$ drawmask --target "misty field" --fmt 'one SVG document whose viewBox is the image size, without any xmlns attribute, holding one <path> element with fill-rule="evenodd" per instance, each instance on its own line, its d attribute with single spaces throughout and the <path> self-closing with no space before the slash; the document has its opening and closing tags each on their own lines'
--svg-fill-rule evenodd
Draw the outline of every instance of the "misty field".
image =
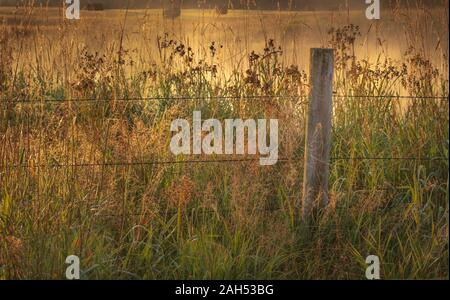
<svg viewBox="0 0 450 300">
<path fill-rule="evenodd" d="M 418 5 L 385 10 L 380 21 L 368 21 L 361 11 L 307 12 L 232 11 L 220 17 L 210 10 L 183 10 L 180 19 L 163 19 L 161 10 L 129 10 L 81 11 L 81 20 L 64 20 L 62 10 L 44 7 L 0 8 L 0 195 L 0 279 L 65 279 L 66 256 L 79 255 L 84 279 L 365 279 L 367 255 L 380 256 L 382 279 L 448 279 L 449 229 L 448 148 L 449 144 L 448 51 L 448 1 L 440 9 L 429 10 Z M 308 108 L 309 76 L 309 49 L 313 47 L 335 48 L 335 71 L 329 207 L 317 211 L 306 221 L 300 220 L 306 116 Z M 279 119 L 279 162 L 273 166 L 260 166 L 251 155 L 212 155 L 173 156 L 169 150 L 171 121 L 180 118 L 191 120 L 194 109 L 202 112 L 202 118 Z"/>
</svg>

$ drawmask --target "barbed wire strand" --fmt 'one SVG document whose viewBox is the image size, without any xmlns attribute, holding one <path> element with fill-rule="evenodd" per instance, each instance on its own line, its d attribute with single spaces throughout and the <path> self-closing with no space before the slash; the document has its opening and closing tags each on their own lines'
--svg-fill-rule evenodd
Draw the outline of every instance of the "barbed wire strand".
<svg viewBox="0 0 450 300">
<path fill-rule="evenodd" d="M 76 98 L 70 99 L 66 98 L 58 99 L 35 99 L 37 100 L 23 99 L 14 100 L 10 99 L 2 99 L 1 102 L 10 103 L 31 103 L 38 104 L 42 102 L 100 102 L 123 101 L 131 101 L 129 102 L 138 101 L 136 102 L 145 101 L 152 101 L 175 100 L 207 100 L 218 99 L 223 100 L 260 99 L 275 98 L 280 99 L 284 98 L 288 99 L 303 98 L 307 98 L 308 96 L 297 95 L 299 96 L 291 95 L 243 95 L 239 96 L 201 96 L 197 97 L 193 96 L 172 96 L 164 97 L 160 96 L 150 97 L 142 97 L 120 98 Z"/>
<path fill-rule="evenodd" d="M 0 168 L 56 168 L 99 167 L 103 166 L 110 167 L 133 166 L 150 165 L 193 164 L 234 163 L 259 162 L 264 159 L 267 162 L 274 162 L 273 166 L 279 163 L 300 162 L 305 160 L 302 158 L 287 158 L 269 159 L 262 157 L 257 158 L 241 159 L 223 159 L 213 160 L 209 159 L 205 160 L 167 160 L 165 161 L 161 160 L 137 162 L 116 162 L 94 163 L 61 164 L 47 164 L 35 165 L 31 164 L 17 165 L 0 165 Z M 450 158 L 442 157 L 332 157 L 329 161 L 353 160 L 357 160 L 361 161 L 365 160 L 390 161 L 388 160 L 411 161 L 448 161 Z"/>
<path fill-rule="evenodd" d="M 211 100 L 215 99 L 224 100 L 235 100 L 266 99 L 270 98 L 283 100 L 292 99 L 305 99 L 310 97 L 307 95 L 237 95 L 235 96 L 170 96 L 138 97 L 122 98 L 98 98 L 94 97 L 90 98 L 65 98 L 59 99 L 49 98 L 39 99 L 39 97 L 34 98 L 34 100 L 28 99 L 15 99 L 5 98 L 0 100 L 0 103 L 19 103 L 30 104 L 53 103 L 59 103 L 74 102 L 78 103 L 87 102 L 112 102 L 116 101 L 125 102 L 136 102 L 155 101 L 172 100 L 176 101 L 189 100 Z M 336 98 L 363 99 L 373 98 L 378 99 L 399 99 L 422 100 L 448 100 L 450 96 L 420 96 L 398 95 L 346 95 L 334 94 L 333 97 Z"/>
</svg>

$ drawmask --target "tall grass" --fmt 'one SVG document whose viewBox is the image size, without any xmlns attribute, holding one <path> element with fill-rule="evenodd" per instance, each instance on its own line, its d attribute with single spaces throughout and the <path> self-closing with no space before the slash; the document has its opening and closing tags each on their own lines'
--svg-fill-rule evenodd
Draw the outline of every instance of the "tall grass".
<svg viewBox="0 0 450 300">
<path fill-rule="evenodd" d="M 354 52 L 354 45 L 363 38 L 358 27 L 351 24 L 329 29 L 326 44 L 335 49 L 336 60 L 333 141 L 331 169 L 330 206 L 318 212 L 306 223 L 297 220 L 303 170 L 304 120 L 307 107 L 308 74 L 296 65 L 284 64 L 282 47 L 268 37 L 263 48 L 246 53 L 245 61 L 228 70 L 221 58 L 226 46 L 209 40 L 199 52 L 188 40 L 168 34 L 153 36 L 152 60 L 142 60 L 149 48 L 126 49 L 121 40 L 106 44 L 102 50 L 76 46 L 69 33 L 74 27 L 63 21 L 57 25 L 59 40 L 47 48 L 43 34 L 23 18 L 23 23 L 1 27 L 0 40 L 0 279 L 60 279 L 65 275 L 65 258 L 73 253 L 81 257 L 84 279 L 364 279 L 367 255 L 379 255 L 383 279 L 417 279 L 448 278 L 448 99 L 429 99 L 425 96 L 448 96 L 448 70 L 434 64 L 428 52 L 412 43 L 405 48 L 403 61 L 396 61 L 380 52 L 377 59 L 361 58 Z M 191 119 L 193 109 L 201 110 L 203 118 L 280 118 L 280 156 L 294 159 L 264 168 L 252 162 L 192 164 L 145 164 L 152 161 L 188 160 L 194 157 L 172 157 L 169 151 L 171 121 L 181 117 Z M 401 93 L 417 97 L 413 99 L 373 97 Z M 416 159 L 344 159 L 349 157 L 412 158 Z M 415 29 L 412 22 L 404 22 L 405 34 Z M 448 60 L 448 50 L 441 44 L 442 61 Z M 28 46 L 35 47 L 36 55 L 27 56 Z M 222 159 L 218 156 L 197 159 Z M 431 156 L 445 159 L 428 160 Z"/>
</svg>

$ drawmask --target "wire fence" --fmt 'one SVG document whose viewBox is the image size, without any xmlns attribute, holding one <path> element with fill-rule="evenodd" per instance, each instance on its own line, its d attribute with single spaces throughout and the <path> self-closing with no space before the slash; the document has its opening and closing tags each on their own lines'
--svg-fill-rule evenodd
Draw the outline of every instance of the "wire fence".
<svg viewBox="0 0 450 300">
<path fill-rule="evenodd" d="M 256 163 L 260 161 L 260 157 L 253 157 L 253 158 L 187 159 L 157 160 L 139 161 L 116 161 L 112 162 L 106 160 L 99 162 L 63 163 L 55 162 L 49 163 L 0 164 L 0 170 L 23 169 L 67 169 L 104 167 L 111 168 L 136 167 L 143 166 L 166 165 L 185 165 L 208 164 L 227 164 Z M 139 98 L 99 99 L 95 98 L 73 99 L 51 99 L 27 100 L 23 99 L 19 100 L 3 99 L 3 103 L 20 103 L 31 104 L 54 103 L 58 104 L 76 102 L 88 103 L 118 101 L 129 102 L 148 101 L 177 100 L 193 100 L 218 99 L 222 100 L 245 99 L 305 99 L 309 96 L 291 96 L 281 95 L 277 96 L 269 95 L 256 95 L 252 96 L 222 96 L 200 97 L 155 97 Z M 363 156 L 350 156 L 346 157 L 338 156 L 332 156 L 328 163 L 343 161 L 400 161 L 423 162 L 448 162 L 449 158 L 442 156 L 431 157 L 421 156 L 381 156 L 377 157 Z M 419 100 L 423 99 L 430 100 L 448 100 L 450 97 L 432 96 L 411 96 L 389 95 L 335 95 L 333 96 L 337 98 L 354 99 L 404 99 Z M 276 163 L 300 163 L 304 161 L 304 157 L 278 157 Z M 391 186 L 387 187 L 378 187 L 376 191 L 389 191 L 402 189 L 400 187 Z M 269 210 L 274 211 L 274 209 Z"/>
<path fill-rule="evenodd" d="M 175 101 L 233 100 L 270 99 L 286 100 L 299 99 L 308 99 L 309 95 L 237 95 L 233 96 L 201 96 L 197 97 L 189 96 L 171 96 L 137 97 L 109 98 L 111 99 L 93 97 L 89 98 L 65 98 L 57 99 L 41 97 L 36 97 L 32 99 L 17 99 L 5 98 L 0 100 L 0 103 L 11 104 L 26 104 L 37 105 L 45 103 L 55 104 L 74 103 L 108 103 L 116 101 L 121 102 L 137 102 L 158 101 L 171 100 Z M 210 159 L 162 160 L 140 161 L 104 162 L 85 163 L 63 164 L 56 163 L 50 164 L 20 164 L 0 165 L 1 169 L 10 168 L 72 168 L 95 167 L 101 166 L 108 167 L 122 167 L 152 165 L 191 164 L 202 164 L 249 163 L 260 162 L 260 157 L 255 158 L 223 159 Z M 428 100 L 442 100 L 448 102 L 450 96 L 427 96 L 391 95 L 345 95 L 333 94 L 333 98 L 348 99 L 377 99 L 400 100 L 404 99 L 413 101 Z M 449 157 L 421 157 L 417 156 L 405 157 L 386 156 L 380 157 L 359 157 L 331 157 L 329 162 L 338 161 L 353 161 L 357 160 L 390 161 L 448 161 Z M 281 157 L 276 160 L 277 163 L 301 162 L 305 159 L 296 157 Z M 308 104 L 307 100 L 296 104 Z"/>
<path fill-rule="evenodd" d="M 222 100 L 226 101 L 243 100 L 303 100 L 295 104 L 302 105 L 308 104 L 308 96 L 304 95 L 295 96 L 291 95 L 237 95 L 235 96 L 181 97 L 166 97 L 162 96 L 148 97 L 134 97 L 103 99 L 95 98 L 67 98 L 55 99 L 42 97 L 31 99 L 1 99 L 0 104 L 21 104 L 30 105 L 84 103 L 89 104 L 119 102 L 130 103 L 168 101 L 189 101 Z M 48 168 L 53 169 L 104 167 L 113 168 L 161 165 L 185 165 L 208 164 L 227 164 L 256 163 L 260 161 L 260 157 L 248 158 L 210 159 L 180 159 L 166 160 L 99 162 L 76 163 L 12 164 L 0 165 L 0 170 L 19 169 L 43 169 Z M 336 156 L 330 158 L 329 163 L 340 161 L 396 161 L 429 162 L 448 162 L 449 158 L 441 156 L 432 157 L 420 156 L 381 156 L 377 157 L 351 156 L 346 157 Z M 356 100 L 373 99 L 387 100 L 432 101 L 444 101 L 448 103 L 449 96 L 414 96 L 392 95 L 344 95 L 334 94 L 333 97 L 337 99 L 352 99 Z M 142 218 L 152 213 L 147 211 L 114 213 L 93 209 L 89 212 L 94 216 L 100 218 L 129 218 L 133 217 Z M 314 230 L 331 232 L 342 232 L 341 228 L 345 228 L 347 224 L 338 224 L 329 223 L 314 225 L 304 224 L 302 227 Z M 404 191 L 404 187 L 393 184 L 389 186 L 373 187 L 369 190 L 353 187 L 351 191 L 357 193 L 364 192 L 393 192 Z M 196 208 L 188 210 L 187 214 L 220 214 L 234 212 L 230 208 L 226 211 L 222 208 L 213 209 L 209 208 Z M 255 209 L 259 212 L 273 213 L 278 212 L 285 212 L 292 208 L 281 206 L 274 207 L 262 207 Z M 304 161 L 304 157 L 281 157 L 277 159 L 277 163 L 300 163 Z M 396 222 L 384 227 L 392 231 L 404 226 L 419 226 L 410 221 L 402 223 Z M 407 207 L 415 204 L 407 201 L 403 203 L 395 203 L 396 208 L 400 205 Z M 347 209 L 346 204 L 333 206 L 337 209 Z M 372 227 L 378 229 L 377 224 L 368 227 L 364 223 L 366 230 L 371 230 Z M 286 195 L 287 199 L 298 199 L 299 195 L 292 196 Z M 382 212 L 386 208 L 385 204 L 376 211 Z M 27 239 L 34 239 L 39 237 L 39 233 Z M 60 232 L 51 234 L 56 236 L 63 234 Z M 41 235 L 48 237 L 48 232 Z M 256 210 L 252 207 L 251 211 Z"/>
</svg>

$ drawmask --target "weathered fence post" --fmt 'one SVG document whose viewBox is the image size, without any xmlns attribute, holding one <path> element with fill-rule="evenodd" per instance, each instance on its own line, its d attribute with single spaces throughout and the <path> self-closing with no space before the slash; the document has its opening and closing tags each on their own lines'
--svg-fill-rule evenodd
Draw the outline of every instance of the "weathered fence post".
<svg viewBox="0 0 450 300">
<path fill-rule="evenodd" d="M 302 206 L 302 218 L 304 219 L 308 216 L 315 205 L 324 206 L 328 205 L 328 191 L 329 165 L 331 142 L 332 100 L 333 86 L 332 88 L 334 60 L 333 49 L 328 49 L 312 48 L 310 54 L 310 83 L 309 106 L 306 125 L 306 131 L 305 150 L 303 191 Z"/>
</svg>

